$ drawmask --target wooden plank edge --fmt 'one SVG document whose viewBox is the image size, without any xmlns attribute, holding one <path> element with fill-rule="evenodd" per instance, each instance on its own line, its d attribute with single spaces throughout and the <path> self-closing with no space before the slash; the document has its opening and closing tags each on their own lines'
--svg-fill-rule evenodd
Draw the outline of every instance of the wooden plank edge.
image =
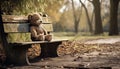
<svg viewBox="0 0 120 69">
<path fill-rule="evenodd" d="M 62 39 L 60 40 L 56 39 L 58 40 L 46 41 L 36 41 L 24 42 L 18 42 L 10 43 L 8 44 L 19 45 L 28 45 L 35 44 L 48 43 L 61 42 L 68 41 L 68 39 Z"/>
</svg>

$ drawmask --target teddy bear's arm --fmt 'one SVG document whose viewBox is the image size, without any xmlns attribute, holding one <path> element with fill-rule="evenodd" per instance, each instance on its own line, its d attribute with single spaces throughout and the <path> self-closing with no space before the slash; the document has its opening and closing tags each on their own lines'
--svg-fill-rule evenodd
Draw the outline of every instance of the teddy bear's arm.
<svg viewBox="0 0 120 69">
<path fill-rule="evenodd" d="M 41 27 L 43 30 L 45 35 L 47 35 L 48 34 L 46 29 L 41 25 Z"/>
<path fill-rule="evenodd" d="M 36 29 L 33 27 L 30 28 L 31 36 L 37 38 L 38 37 Z"/>
</svg>

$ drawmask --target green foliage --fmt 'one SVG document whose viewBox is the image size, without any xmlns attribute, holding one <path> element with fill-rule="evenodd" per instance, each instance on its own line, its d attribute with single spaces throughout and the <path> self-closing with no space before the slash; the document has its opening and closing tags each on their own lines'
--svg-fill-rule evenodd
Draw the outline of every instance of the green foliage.
<svg viewBox="0 0 120 69">
<path fill-rule="evenodd" d="M 58 0 L 60 1 L 54 0 L 6 0 L 8 1 L 4 0 L 1 0 L 1 4 L 2 10 L 4 13 L 5 14 L 27 14 L 33 12 L 44 12 L 46 7 L 51 7 L 47 5 L 49 5 L 53 6 L 53 3 L 54 5 L 54 7 L 60 6 L 61 2 L 64 2 L 64 0 Z M 55 4 L 59 4 L 57 5 L 55 5 Z M 56 9 L 57 9 L 57 8 L 53 8 Z"/>
</svg>

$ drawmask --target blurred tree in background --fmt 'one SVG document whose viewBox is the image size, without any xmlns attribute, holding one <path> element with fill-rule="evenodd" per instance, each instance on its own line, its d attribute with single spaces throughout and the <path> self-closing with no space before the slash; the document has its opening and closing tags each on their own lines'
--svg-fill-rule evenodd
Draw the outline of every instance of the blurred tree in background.
<svg viewBox="0 0 120 69">
<path fill-rule="evenodd" d="M 102 34 L 103 32 L 102 24 L 101 15 L 101 11 L 100 0 L 91 0 L 93 1 L 87 0 L 92 3 L 94 7 L 95 17 L 95 30 L 94 34 Z"/>
<path fill-rule="evenodd" d="M 109 31 L 109 35 L 118 35 L 119 34 L 118 25 L 118 20 L 117 22 L 118 18 L 118 10 L 119 2 L 120 0 L 110 0 L 110 24 Z"/>
<path fill-rule="evenodd" d="M 75 33 L 78 33 L 78 29 L 80 20 L 80 17 L 82 12 L 79 12 L 79 15 L 77 12 L 77 15 L 75 11 L 76 11 L 75 7 L 74 2 L 75 1 L 71 0 L 72 2 L 72 7 L 73 13 L 74 25 Z M 78 7 L 78 9 L 79 9 L 79 8 Z"/>
<path fill-rule="evenodd" d="M 93 33 L 93 29 L 92 24 L 90 20 L 89 14 L 87 8 L 84 3 L 80 0 L 79 1 L 84 8 L 85 9 L 86 17 L 89 28 L 89 32 Z M 85 0 L 85 1 L 86 1 L 87 0 Z"/>
</svg>

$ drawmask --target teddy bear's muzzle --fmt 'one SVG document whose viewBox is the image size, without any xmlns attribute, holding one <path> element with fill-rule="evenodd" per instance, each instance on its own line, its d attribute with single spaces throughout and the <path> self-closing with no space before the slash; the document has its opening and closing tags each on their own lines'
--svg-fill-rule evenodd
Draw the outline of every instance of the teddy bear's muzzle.
<svg viewBox="0 0 120 69">
<path fill-rule="evenodd" d="M 42 22 L 42 20 L 37 20 L 36 22 L 39 24 L 43 23 Z"/>
</svg>

